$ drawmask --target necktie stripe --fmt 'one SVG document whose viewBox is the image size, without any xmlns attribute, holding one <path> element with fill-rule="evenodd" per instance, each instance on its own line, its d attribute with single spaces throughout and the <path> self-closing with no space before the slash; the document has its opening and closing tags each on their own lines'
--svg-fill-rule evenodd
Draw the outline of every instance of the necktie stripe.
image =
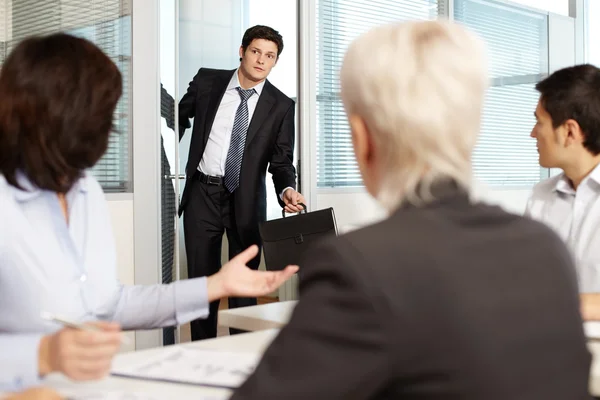
<svg viewBox="0 0 600 400">
<path fill-rule="evenodd" d="M 226 160 L 224 179 L 224 183 L 229 192 L 233 192 L 239 185 L 239 179 L 244 149 L 248 127 L 248 120 L 249 114 L 247 102 L 250 97 L 255 93 L 255 89 L 245 90 L 238 87 L 237 89 L 241 99 L 240 104 L 237 109 L 232 130 L 231 141 Z"/>
</svg>

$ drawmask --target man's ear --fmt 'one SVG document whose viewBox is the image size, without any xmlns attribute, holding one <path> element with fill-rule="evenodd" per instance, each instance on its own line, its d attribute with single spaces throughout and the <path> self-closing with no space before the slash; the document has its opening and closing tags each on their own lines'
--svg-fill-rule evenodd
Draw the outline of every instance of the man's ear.
<svg viewBox="0 0 600 400">
<path fill-rule="evenodd" d="M 243 46 L 240 46 L 239 50 L 239 54 L 240 60 L 241 62 L 241 60 L 244 56 L 244 50 Z"/>
<path fill-rule="evenodd" d="M 581 129 L 580 125 L 576 120 L 572 119 L 568 119 L 563 125 L 566 134 L 566 138 L 565 145 L 570 146 L 575 144 L 582 145 L 585 140 L 585 136 Z"/>
</svg>

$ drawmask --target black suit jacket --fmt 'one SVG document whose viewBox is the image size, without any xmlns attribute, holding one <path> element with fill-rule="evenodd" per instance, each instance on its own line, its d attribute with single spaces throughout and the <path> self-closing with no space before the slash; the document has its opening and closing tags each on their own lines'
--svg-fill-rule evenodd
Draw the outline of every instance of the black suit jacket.
<svg viewBox="0 0 600 400">
<path fill-rule="evenodd" d="M 439 201 L 422 208 L 404 207 L 383 222 L 332 240 L 325 244 L 304 263 L 299 302 L 291 320 L 268 349 L 253 376 L 233 395 L 232 400 L 359 399 L 528 400 L 588 400 L 588 380 L 590 361 L 581 321 L 574 267 L 562 241 L 545 226 L 490 206 L 471 204 L 466 195 L 448 186 L 434 191 Z"/>
<path fill-rule="evenodd" d="M 296 187 L 295 182 L 296 173 L 293 163 L 295 108 L 294 102 L 275 87 L 267 80 L 264 86 L 249 125 L 240 175 L 240 185 L 235 192 L 235 212 L 238 231 L 243 238 L 253 243 L 258 233 L 258 223 L 266 219 L 266 197 L 265 178 L 267 169 L 272 174 L 276 192 L 280 193 L 287 187 Z M 188 199 L 190 178 L 195 174 L 205 149 L 218 108 L 229 82 L 236 70 L 221 70 L 201 68 L 190 83 L 187 92 L 179 103 L 180 131 L 180 140 L 186 128 L 190 126 L 189 119 L 194 117 L 194 124 L 186 169 L 187 181 L 181 200 L 180 215 L 185 209 Z"/>
</svg>

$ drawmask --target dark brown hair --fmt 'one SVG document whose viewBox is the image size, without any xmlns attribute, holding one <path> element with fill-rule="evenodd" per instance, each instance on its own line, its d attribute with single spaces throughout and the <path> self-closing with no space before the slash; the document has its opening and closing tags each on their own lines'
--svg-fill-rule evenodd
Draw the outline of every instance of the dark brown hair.
<svg viewBox="0 0 600 400">
<path fill-rule="evenodd" d="M 273 42 L 277 45 L 278 50 L 277 57 L 282 53 L 284 45 L 282 36 L 279 32 L 270 27 L 261 25 L 256 25 L 246 30 L 242 39 L 242 46 L 244 53 L 245 53 L 249 45 L 256 39 L 264 39 Z"/>
<path fill-rule="evenodd" d="M 537 84 L 536 89 L 541 93 L 541 104 L 551 117 L 554 129 L 571 119 L 577 121 L 585 137 L 583 144 L 586 149 L 595 155 L 600 154 L 600 68 L 587 64 L 583 64 L 558 70 Z"/>
<path fill-rule="evenodd" d="M 23 40 L 10 54 L 0 70 L 0 172 L 11 185 L 20 188 L 17 182 L 17 172 L 22 172 L 38 188 L 64 193 L 68 191 L 84 170 L 95 165 L 107 149 L 110 134 L 113 129 L 113 113 L 122 92 L 122 78 L 117 66 L 97 47 L 89 41 L 62 33 L 43 37 L 34 37 Z"/>
</svg>

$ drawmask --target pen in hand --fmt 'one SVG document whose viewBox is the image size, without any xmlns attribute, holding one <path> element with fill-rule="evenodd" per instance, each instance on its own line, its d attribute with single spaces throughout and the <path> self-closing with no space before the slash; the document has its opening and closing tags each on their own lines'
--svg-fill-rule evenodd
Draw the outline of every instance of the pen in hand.
<svg viewBox="0 0 600 400">
<path fill-rule="evenodd" d="M 98 332 L 102 330 L 96 326 L 88 324 L 82 323 L 78 323 L 42 310 L 41 314 L 41 318 L 48 321 L 56 323 L 69 328 L 87 331 Z M 123 344 L 128 344 L 131 342 L 127 336 L 122 335 L 121 340 Z"/>
</svg>

